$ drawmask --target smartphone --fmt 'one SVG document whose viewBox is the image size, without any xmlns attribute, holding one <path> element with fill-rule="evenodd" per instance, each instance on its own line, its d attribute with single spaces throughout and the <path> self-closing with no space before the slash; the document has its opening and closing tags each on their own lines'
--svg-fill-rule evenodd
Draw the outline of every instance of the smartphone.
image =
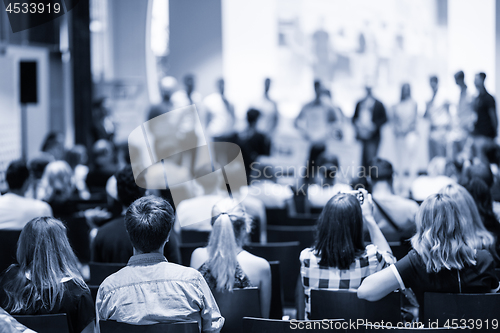
<svg viewBox="0 0 500 333">
<path fill-rule="evenodd" d="M 348 191 L 344 193 L 350 194 L 356 197 L 358 201 L 360 204 L 361 206 L 364 202 L 364 195 L 361 191 L 357 190 L 352 190 L 354 191 Z"/>
</svg>

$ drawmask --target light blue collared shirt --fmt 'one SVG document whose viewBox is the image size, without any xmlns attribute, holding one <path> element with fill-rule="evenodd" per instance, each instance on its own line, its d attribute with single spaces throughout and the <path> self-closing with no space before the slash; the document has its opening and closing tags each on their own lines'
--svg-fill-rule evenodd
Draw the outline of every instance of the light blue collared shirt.
<svg viewBox="0 0 500 333">
<path fill-rule="evenodd" d="M 197 321 L 202 332 L 219 332 L 223 325 L 224 319 L 221 315 L 217 304 L 203 276 L 195 269 L 168 262 L 162 254 L 156 253 L 148 253 L 131 256 L 127 266 L 105 279 L 99 288 L 96 301 L 97 320 L 111 320 L 138 325 L 146 325 L 169 322 Z"/>
</svg>

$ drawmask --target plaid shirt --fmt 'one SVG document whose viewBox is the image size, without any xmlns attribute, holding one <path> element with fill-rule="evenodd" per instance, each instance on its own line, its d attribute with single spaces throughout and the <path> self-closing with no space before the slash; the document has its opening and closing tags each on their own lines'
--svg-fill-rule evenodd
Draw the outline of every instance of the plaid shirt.
<svg viewBox="0 0 500 333">
<path fill-rule="evenodd" d="M 396 260 L 393 255 L 387 252 L 379 252 L 375 245 L 370 244 L 366 246 L 364 254 L 355 259 L 348 270 L 341 270 L 335 267 L 319 266 L 320 258 L 314 254 L 314 249 L 310 248 L 305 249 L 300 253 L 301 271 L 301 278 L 305 293 L 306 311 L 306 318 L 309 318 L 311 309 L 310 300 L 310 293 L 311 289 L 348 290 L 356 290 L 360 285 L 364 278 L 396 262 Z"/>
</svg>

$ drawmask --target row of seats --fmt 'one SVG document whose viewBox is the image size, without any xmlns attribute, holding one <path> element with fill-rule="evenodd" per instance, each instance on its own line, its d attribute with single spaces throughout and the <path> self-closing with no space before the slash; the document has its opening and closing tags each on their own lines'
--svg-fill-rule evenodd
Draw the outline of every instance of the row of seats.
<svg viewBox="0 0 500 333">
<path fill-rule="evenodd" d="M 441 326 L 467 325 L 477 331 L 495 331 L 499 326 L 496 309 L 500 309 L 500 294 L 450 294 L 426 293 L 423 318 L 419 321 L 424 324 L 431 323 L 437 323 Z M 380 301 L 370 302 L 359 300 L 354 292 L 345 291 L 311 290 L 311 320 L 324 323 L 324 318 L 334 318 L 351 323 L 363 319 L 362 324 L 383 322 L 393 327 L 402 322 L 401 315 L 401 293 L 392 293 Z M 223 332 L 289 332 L 294 326 L 291 321 L 257 319 L 248 317 L 259 317 L 260 313 L 259 291 L 256 287 L 246 289 L 236 289 L 231 293 L 217 293 L 213 294 L 219 305 L 221 312 L 226 319 Z M 144 326 L 138 326 L 109 322 L 100 322 L 101 332 L 118 332 L 122 333 L 143 332 L 149 333 L 164 332 L 199 332 L 196 324 L 177 325 L 167 324 Z M 48 333 L 59 332 L 63 333 L 67 332 L 66 315 L 22 316 L 16 316 L 17 320 L 36 331 Z M 360 329 L 370 330 L 368 326 Z M 459 319 L 456 323 L 452 319 Z M 317 329 L 324 329 L 323 325 Z M 358 326 L 356 331 L 361 331 Z M 459 331 L 464 332 L 464 328 Z"/>
</svg>

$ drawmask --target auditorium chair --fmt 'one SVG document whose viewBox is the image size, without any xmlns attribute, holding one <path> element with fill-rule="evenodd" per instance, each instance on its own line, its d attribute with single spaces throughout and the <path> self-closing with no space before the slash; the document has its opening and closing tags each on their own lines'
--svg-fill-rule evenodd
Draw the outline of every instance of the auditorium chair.
<svg viewBox="0 0 500 333">
<path fill-rule="evenodd" d="M 194 243 L 183 243 L 179 244 L 179 247 L 181 255 L 182 265 L 188 267 L 190 266 L 190 262 L 191 256 L 195 249 L 207 246 L 207 242 L 196 242 Z"/>
<path fill-rule="evenodd" d="M 283 287 L 284 295 L 283 293 L 285 305 L 294 305 L 295 295 L 295 286 L 300 270 L 300 264 L 299 257 L 301 249 L 299 242 L 278 242 L 276 243 L 269 243 L 265 244 L 255 243 L 250 243 L 244 247 L 247 251 L 268 261 L 280 261 L 280 266 L 281 282 Z"/>
<path fill-rule="evenodd" d="M 12 264 L 17 262 L 16 258 L 17 246 L 17 242 L 20 236 L 21 230 L 0 230 L 0 273 L 6 269 Z"/>
<path fill-rule="evenodd" d="M 270 261 L 271 275 L 271 279 L 272 291 L 269 317 L 273 319 L 281 319 L 283 316 L 283 302 L 284 304 L 282 286 L 281 282 L 280 263 L 279 261 Z"/>
<path fill-rule="evenodd" d="M 317 218 L 319 217 L 318 215 L 306 214 L 297 214 L 287 217 L 286 224 L 288 226 L 315 226 L 316 224 Z"/>
<path fill-rule="evenodd" d="M 338 291 L 330 290 L 318 290 L 312 289 L 310 301 L 311 303 L 311 310 L 310 319 L 337 318 L 341 318 L 345 320 L 357 321 L 359 319 L 363 319 L 369 322 L 379 322 L 382 320 L 385 322 L 391 322 L 395 327 L 401 320 L 401 292 L 392 293 L 380 300 L 375 302 L 371 302 L 364 300 L 358 298 L 356 291 L 339 290 Z"/>
<path fill-rule="evenodd" d="M 213 291 L 214 297 L 219 307 L 221 314 L 225 319 L 225 323 L 220 333 L 226 333 L 243 332 L 243 317 L 261 317 L 262 315 L 260 303 L 260 293 L 258 288 L 246 288 L 244 289 L 235 289 L 231 292 L 225 292 Z"/>
<path fill-rule="evenodd" d="M 301 250 L 310 247 L 314 244 L 314 240 L 316 231 L 316 225 L 304 226 L 279 226 L 267 225 L 267 238 L 268 242 L 284 242 L 299 241 Z"/>
<path fill-rule="evenodd" d="M 104 263 L 90 262 L 89 265 L 90 272 L 90 276 L 89 285 L 99 285 L 110 275 L 116 272 L 127 265 L 124 263 Z"/>
<path fill-rule="evenodd" d="M 75 254 L 81 263 L 88 263 L 91 257 L 90 248 L 90 228 L 87 223 L 86 219 L 84 215 L 79 213 L 76 213 L 70 218 L 65 221 L 64 222 L 66 226 L 68 239 L 72 247 Z"/>
<path fill-rule="evenodd" d="M 100 331 L 102 333 L 199 333 L 198 323 L 195 321 L 182 322 L 170 323 L 162 323 L 150 325 L 135 325 L 129 324 L 113 321 L 99 321 Z"/>
<path fill-rule="evenodd" d="M 210 231 L 187 230 L 182 229 L 181 232 L 181 243 L 203 243 L 206 245 L 208 242 Z"/>
<path fill-rule="evenodd" d="M 14 315 L 13 317 L 20 323 L 34 331 L 40 333 L 70 333 L 69 329 L 67 317 L 68 316 L 64 313 L 60 314 L 33 315 Z"/>
<path fill-rule="evenodd" d="M 420 313 L 424 322 L 435 322 L 436 320 L 444 324 L 447 320 L 458 319 L 474 320 L 474 322 L 479 321 L 484 325 L 486 321 L 490 322 L 494 319 L 499 320 L 500 298 L 500 293 L 470 294 L 442 293 L 424 293 L 424 307 L 420 309 Z M 499 323 L 497 329 L 500 329 L 500 321 Z"/>
<path fill-rule="evenodd" d="M 287 212 L 286 208 L 266 208 L 266 215 L 267 225 L 282 225 L 286 224 Z"/>
<path fill-rule="evenodd" d="M 247 317 L 243 317 L 243 326 L 244 328 L 243 333 L 290 333 L 295 332 L 320 333 L 331 331 L 326 329 L 325 325 L 336 325 L 334 324 L 340 325 L 343 321 L 342 319 L 322 320 L 297 321 L 295 320 L 281 320 Z M 334 332 L 344 332 L 347 330 L 339 329 Z M 309 329 L 306 327 L 312 327 Z M 303 327 L 303 329 L 299 328 Z"/>
</svg>

